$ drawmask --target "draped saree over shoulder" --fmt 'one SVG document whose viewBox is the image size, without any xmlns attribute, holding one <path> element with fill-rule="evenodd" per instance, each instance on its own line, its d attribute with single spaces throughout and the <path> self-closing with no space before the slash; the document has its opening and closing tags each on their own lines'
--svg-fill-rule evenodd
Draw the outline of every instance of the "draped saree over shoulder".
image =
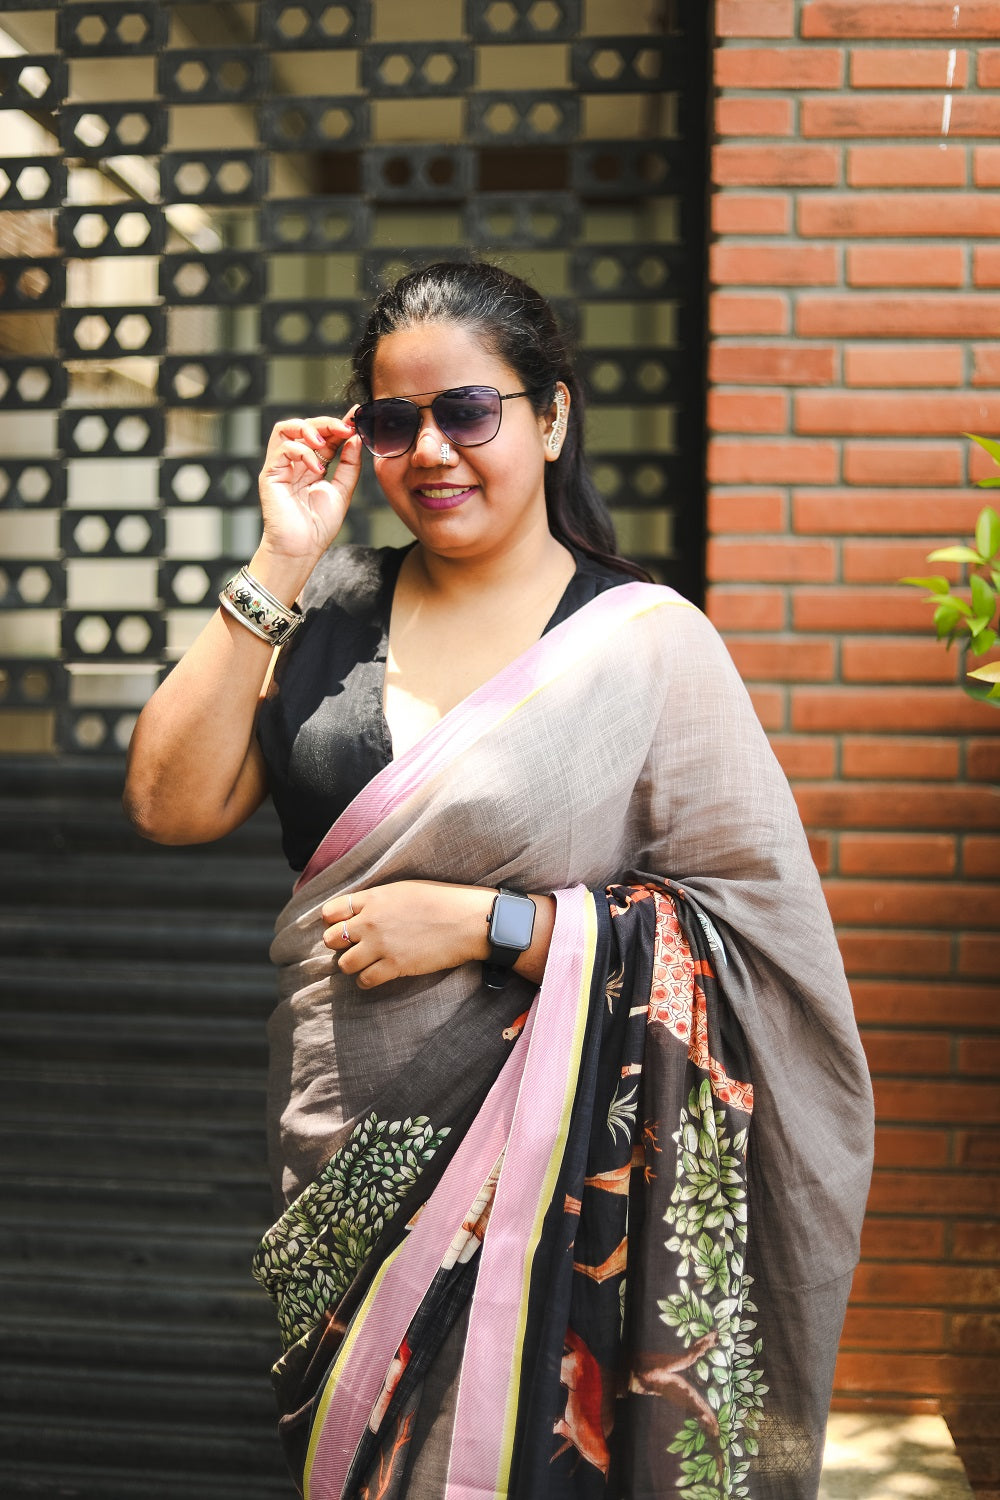
<svg viewBox="0 0 1000 1500">
<path fill-rule="evenodd" d="M 857 1248 L 871 1162 L 871 1091 L 831 924 L 793 801 L 722 642 L 701 614 L 667 588 L 631 583 L 600 594 L 485 685 L 369 784 L 324 838 L 279 920 L 273 948 L 281 995 L 271 1022 L 271 1150 L 286 1211 L 262 1242 L 254 1271 L 276 1299 L 286 1350 L 274 1373 L 291 1471 L 310 1500 L 389 1500 L 584 1499 L 803 1500 L 815 1494 L 836 1349 Z M 337 971 L 322 939 L 321 905 L 333 895 L 401 879 L 434 879 L 557 893 L 557 923 L 540 992 L 514 975 L 497 998 L 482 988 L 478 965 L 395 983 L 365 995 Z"/>
</svg>

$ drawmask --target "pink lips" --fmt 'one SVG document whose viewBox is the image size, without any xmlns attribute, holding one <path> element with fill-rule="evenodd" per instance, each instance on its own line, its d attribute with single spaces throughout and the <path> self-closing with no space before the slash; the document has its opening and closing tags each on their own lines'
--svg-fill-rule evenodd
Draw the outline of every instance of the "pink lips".
<svg viewBox="0 0 1000 1500">
<path fill-rule="evenodd" d="M 414 491 L 414 499 L 424 508 L 440 511 L 455 508 L 464 503 L 474 492 L 476 486 L 470 486 L 460 490 L 455 486 L 441 486 L 439 491 L 436 487 L 426 486 Z"/>
</svg>

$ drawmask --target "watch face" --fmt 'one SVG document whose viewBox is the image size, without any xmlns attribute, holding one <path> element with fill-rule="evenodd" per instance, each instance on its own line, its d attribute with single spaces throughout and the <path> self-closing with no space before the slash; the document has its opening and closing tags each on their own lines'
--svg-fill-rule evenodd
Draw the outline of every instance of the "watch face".
<svg viewBox="0 0 1000 1500">
<path fill-rule="evenodd" d="M 492 942 L 498 946 L 524 950 L 530 945 L 535 913 L 534 903 L 528 898 L 504 893 L 499 896 L 494 904 L 490 935 Z"/>
</svg>

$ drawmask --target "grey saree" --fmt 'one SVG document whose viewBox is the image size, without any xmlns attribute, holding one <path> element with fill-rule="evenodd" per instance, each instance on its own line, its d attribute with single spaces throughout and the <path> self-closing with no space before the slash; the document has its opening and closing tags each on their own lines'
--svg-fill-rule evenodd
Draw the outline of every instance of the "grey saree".
<svg viewBox="0 0 1000 1500">
<path fill-rule="evenodd" d="M 287 1351 L 276 1368 L 282 1431 L 294 1476 L 311 1500 L 481 1496 L 800 1500 L 815 1494 L 836 1349 L 857 1248 L 871 1165 L 872 1098 L 840 957 L 793 799 L 720 638 L 700 613 L 666 588 L 632 583 L 603 593 L 550 632 L 371 782 L 328 832 L 279 919 L 273 949 L 281 995 L 271 1021 L 270 1135 L 276 1182 L 287 1209 L 261 1245 L 255 1271 L 277 1301 Z M 420 877 L 557 893 L 559 916 L 540 992 L 516 977 L 492 1000 L 473 965 L 361 993 L 337 972 L 322 939 L 321 904 L 337 892 Z"/>
</svg>

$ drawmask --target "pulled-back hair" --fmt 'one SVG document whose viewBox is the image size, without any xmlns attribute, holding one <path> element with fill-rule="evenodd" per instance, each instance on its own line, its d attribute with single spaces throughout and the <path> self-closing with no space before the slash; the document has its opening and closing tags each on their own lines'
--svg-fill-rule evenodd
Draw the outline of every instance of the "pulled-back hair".
<svg viewBox="0 0 1000 1500">
<path fill-rule="evenodd" d="M 424 323 L 452 322 L 476 333 L 488 350 L 515 371 L 539 416 L 551 407 L 558 380 L 566 385 L 571 397 L 570 418 L 559 457 L 545 464 L 544 486 L 549 529 L 559 541 L 610 567 L 637 578 L 648 579 L 648 573 L 619 555 L 610 514 L 587 468 L 583 447 L 584 397 L 565 338 L 547 301 L 530 285 L 501 268 L 485 262 L 437 262 L 407 274 L 378 296 L 353 357 L 352 396 L 359 400 L 371 399 L 373 362 L 380 340 L 388 334 Z"/>
</svg>

